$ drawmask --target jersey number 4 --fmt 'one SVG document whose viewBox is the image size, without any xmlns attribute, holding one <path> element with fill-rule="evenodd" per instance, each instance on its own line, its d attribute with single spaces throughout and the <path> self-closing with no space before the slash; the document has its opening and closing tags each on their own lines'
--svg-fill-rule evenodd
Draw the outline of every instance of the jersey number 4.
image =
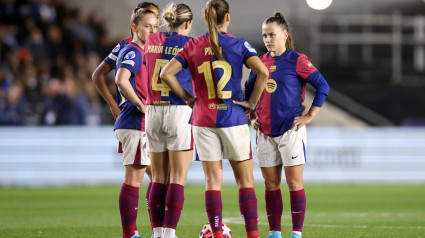
<svg viewBox="0 0 425 238">
<path fill-rule="evenodd" d="M 156 61 L 154 70 L 152 78 L 152 90 L 161 92 L 161 96 L 165 96 L 168 97 L 171 90 L 167 84 L 160 79 L 159 76 L 161 69 L 166 66 L 166 64 L 170 61 L 166 59 L 157 59 Z M 158 84 L 158 79 L 159 79 L 159 83 Z"/>
<path fill-rule="evenodd" d="M 203 74 L 205 79 L 208 90 L 208 98 L 213 99 L 217 97 L 221 99 L 229 99 L 232 95 L 232 91 L 223 91 L 224 88 L 229 81 L 231 77 L 232 73 L 232 69 L 231 65 L 227 62 L 222 60 L 212 62 L 213 69 L 219 68 L 223 69 L 223 73 L 220 79 L 217 84 L 217 89 L 218 93 L 216 95 L 215 87 L 210 64 L 210 61 L 206 61 L 201 64 L 198 68 L 199 74 Z"/>
</svg>

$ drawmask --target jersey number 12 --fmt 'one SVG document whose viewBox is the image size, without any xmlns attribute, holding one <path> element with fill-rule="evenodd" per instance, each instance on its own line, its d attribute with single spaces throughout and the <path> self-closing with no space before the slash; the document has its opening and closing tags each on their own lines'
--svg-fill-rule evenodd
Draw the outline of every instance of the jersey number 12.
<svg viewBox="0 0 425 238">
<path fill-rule="evenodd" d="M 223 69 L 223 74 L 217 84 L 218 98 L 223 99 L 227 99 L 231 98 L 232 94 L 232 91 L 223 91 L 224 88 L 229 81 L 231 77 L 232 73 L 232 69 L 231 65 L 227 62 L 222 60 L 219 60 L 212 63 L 213 69 L 219 68 Z M 216 98 L 216 96 L 215 87 L 210 64 L 210 61 L 204 61 L 198 68 L 198 70 L 199 74 L 203 74 L 205 79 L 208 90 L 208 98 L 211 99 Z"/>
</svg>

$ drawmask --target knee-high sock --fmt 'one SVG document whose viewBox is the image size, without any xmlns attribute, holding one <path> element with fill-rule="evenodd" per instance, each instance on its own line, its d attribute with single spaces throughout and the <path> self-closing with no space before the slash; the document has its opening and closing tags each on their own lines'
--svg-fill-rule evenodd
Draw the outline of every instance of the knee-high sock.
<svg viewBox="0 0 425 238">
<path fill-rule="evenodd" d="M 293 231 L 297 231 L 301 232 L 302 231 L 305 214 L 306 206 L 306 198 L 304 189 L 300 189 L 302 190 L 294 191 L 290 191 L 291 210 L 292 216 Z"/>
<path fill-rule="evenodd" d="M 145 197 L 146 204 L 148 212 L 149 218 L 151 224 L 151 228 L 153 228 L 152 225 L 150 210 L 149 205 L 149 198 L 152 185 L 152 182 L 150 182 L 147 189 Z"/>
<path fill-rule="evenodd" d="M 183 209 L 184 199 L 184 186 L 179 184 L 169 184 L 169 186 L 167 192 L 165 203 L 165 213 L 163 221 L 163 226 L 167 228 L 171 228 L 176 229 L 178 222 L 180 218 L 182 209 Z"/>
<path fill-rule="evenodd" d="M 161 227 L 162 229 L 163 224 L 163 220 L 165 209 L 165 204 L 166 188 L 165 184 L 164 184 L 153 182 L 152 185 L 149 197 L 149 208 L 151 216 L 151 225 L 153 228 L 157 227 Z"/>
<path fill-rule="evenodd" d="M 254 188 L 244 188 L 239 190 L 239 203 L 240 211 L 242 215 L 245 222 L 245 228 L 247 233 L 247 237 L 250 238 L 257 238 L 259 237 L 258 226 L 258 220 L 257 201 Z"/>
<path fill-rule="evenodd" d="M 128 238 L 132 237 L 137 229 L 136 223 L 137 217 L 138 208 L 139 192 L 139 187 L 134 187 L 127 184 L 123 183 L 119 197 L 119 207 L 121 219 L 123 234 L 123 238 Z"/>
<path fill-rule="evenodd" d="M 221 191 L 215 190 L 210 190 L 205 192 L 205 205 L 208 218 L 213 234 L 213 238 L 223 238 L 222 225 L 222 206 Z"/>
<path fill-rule="evenodd" d="M 279 189 L 277 190 L 266 190 L 265 193 L 265 197 L 267 216 L 269 224 L 269 230 L 272 231 L 281 231 L 281 220 L 283 209 L 283 204 L 281 190 Z"/>
</svg>

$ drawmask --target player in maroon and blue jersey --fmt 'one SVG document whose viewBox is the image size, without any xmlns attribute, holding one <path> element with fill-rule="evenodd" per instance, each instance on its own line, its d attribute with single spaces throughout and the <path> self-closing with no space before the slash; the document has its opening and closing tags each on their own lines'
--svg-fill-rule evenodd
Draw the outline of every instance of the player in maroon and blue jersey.
<svg viewBox="0 0 425 238">
<path fill-rule="evenodd" d="M 240 210 L 244 219 L 247 237 L 259 238 L 258 226 L 257 203 L 254 189 L 253 166 L 249 130 L 243 106 L 253 110 L 264 88 L 268 75 L 268 71 L 258 57 L 256 51 L 244 40 L 233 36 L 227 33 L 230 21 L 229 4 L 224 0 L 210 0 L 205 7 L 204 16 L 208 24 L 208 33 L 189 41 L 177 55 L 166 65 L 161 73 L 161 77 L 174 92 L 193 108 L 193 114 L 191 120 L 195 142 L 199 156 L 203 166 L 206 180 L 205 204 L 208 217 L 213 233 L 214 238 L 222 238 L 222 202 L 221 197 L 222 175 L 222 157 L 227 158 L 232 166 L 236 181 L 239 187 L 239 200 Z M 241 89 L 242 71 L 243 63 L 259 75 L 250 100 L 243 101 L 243 94 Z M 176 76 L 185 68 L 189 68 L 192 76 L 194 96 L 190 95 L 180 84 Z"/>
<path fill-rule="evenodd" d="M 120 49 L 116 62 L 116 74 L 115 81 L 121 96 L 121 100 L 119 106 L 120 112 L 116 119 L 114 127 L 115 132 L 118 139 L 122 144 L 123 150 L 123 162 L 125 170 L 124 177 L 124 181 L 119 198 L 119 207 L 121 218 L 123 234 L 123 238 L 139 238 L 136 224 L 139 193 L 139 189 L 147 166 L 151 164 L 147 155 L 145 146 L 147 139 L 144 131 L 143 114 L 145 107 L 141 99 L 147 95 L 143 88 L 146 83 L 147 74 L 142 62 L 143 47 L 147 37 L 151 33 L 156 32 L 158 27 L 158 21 L 157 16 L 154 12 L 144 8 L 135 8 L 130 19 L 132 37 L 132 41 Z"/>
<path fill-rule="evenodd" d="M 108 89 L 105 80 L 105 76 L 114 69 L 116 69 L 116 65 L 119 53 L 125 46 L 133 40 L 131 36 L 126 39 L 122 40 L 118 43 L 107 57 L 98 66 L 93 73 L 92 78 L 95 84 L 98 91 L 109 105 L 112 114 L 115 121 L 121 111 L 121 109 L 117 106 L 122 104 L 124 101 L 117 87 L 116 88 L 116 100 L 112 95 Z M 144 8 L 149 10 L 155 13 L 158 18 L 159 10 L 157 5 L 153 3 L 149 2 L 142 2 L 136 6 L 139 8 Z M 151 184 L 150 182 L 148 188 L 146 192 L 146 203 L 148 203 L 149 194 L 150 192 Z M 118 152 L 123 154 L 121 141 L 119 142 Z M 149 165 L 146 169 L 146 174 L 147 172 L 149 178 L 151 178 L 150 167 Z M 141 150 L 135 155 L 140 157 L 141 153 L 146 153 L 146 150 Z M 142 74 L 137 74 L 135 81 L 139 81 L 138 77 Z"/>
<path fill-rule="evenodd" d="M 266 19 L 262 26 L 263 40 L 268 52 L 260 57 L 270 72 L 265 89 L 260 99 L 256 112 L 251 113 L 251 121 L 257 132 L 258 159 L 265 182 L 265 200 L 270 232 L 268 238 L 281 238 L 281 218 L 283 210 L 282 197 L 280 187 L 283 164 L 290 195 L 293 228 L 290 238 L 301 238 L 301 234 L 304 220 L 306 201 L 303 185 L 303 170 L 306 159 L 307 138 L 305 125 L 311 122 L 322 106 L 329 91 L 329 86 L 324 78 L 305 55 L 294 51 L 294 45 L 285 19 L 281 13 L 276 13 L 275 15 Z M 306 82 L 310 84 L 317 90 L 312 104 L 308 112 L 303 116 L 304 106 L 303 106 Z M 246 83 L 246 98 L 250 95 L 258 76 L 252 71 Z"/>
<path fill-rule="evenodd" d="M 145 46 L 146 51 L 144 59 L 148 72 L 146 120 L 146 132 L 148 140 L 148 150 L 151 161 L 152 179 L 152 184 L 149 201 L 149 207 L 151 215 L 151 224 L 153 228 L 154 237 L 175 238 L 176 229 L 184 203 L 184 187 L 193 152 L 192 128 L 188 122 L 193 110 L 160 79 L 160 71 L 183 47 L 191 38 L 187 36 L 191 30 L 193 15 L 191 9 L 185 4 L 170 3 L 163 11 L 162 16 L 168 28 L 168 32 L 150 33 Z M 176 77 L 187 92 L 192 93 L 192 85 L 190 71 L 186 69 L 181 71 Z"/>
<path fill-rule="evenodd" d="M 122 98 L 117 88 L 116 98 L 111 94 L 106 84 L 105 80 L 105 76 L 110 72 L 116 68 L 116 63 L 120 50 L 124 48 L 124 46 L 132 41 L 132 37 L 131 36 L 126 39 L 119 42 L 110 53 L 98 66 L 93 73 L 92 78 L 98 91 L 109 105 L 112 114 L 114 119 L 115 120 L 120 112 L 118 105 L 121 104 Z M 153 3 L 149 2 L 142 2 L 136 6 L 140 8 L 145 8 L 152 11 L 157 15 L 159 15 L 159 10 L 157 5 Z"/>
</svg>

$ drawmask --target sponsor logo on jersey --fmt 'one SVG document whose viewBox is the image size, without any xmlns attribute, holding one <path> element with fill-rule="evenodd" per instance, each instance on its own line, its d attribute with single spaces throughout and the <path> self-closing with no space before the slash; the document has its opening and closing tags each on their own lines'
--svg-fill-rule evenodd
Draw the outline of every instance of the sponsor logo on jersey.
<svg viewBox="0 0 425 238">
<path fill-rule="evenodd" d="M 152 104 L 155 105 L 171 105 L 171 102 L 169 101 L 153 101 Z"/>
<path fill-rule="evenodd" d="M 277 85 L 276 81 L 272 79 L 268 79 L 266 82 L 266 90 L 268 93 L 272 93 L 277 89 Z"/>
<path fill-rule="evenodd" d="M 120 49 L 120 44 L 117 44 L 113 50 L 111 51 L 114 53 L 118 52 Z"/>
<path fill-rule="evenodd" d="M 276 71 L 276 65 L 272 65 L 271 67 L 270 65 L 269 72 L 273 72 Z"/>
<path fill-rule="evenodd" d="M 245 40 L 244 45 L 248 50 L 249 51 L 253 53 L 257 53 L 257 51 L 246 41 Z"/>
<path fill-rule="evenodd" d="M 124 58 L 129 60 L 135 58 L 136 55 L 134 51 L 131 51 L 127 53 Z"/>
<path fill-rule="evenodd" d="M 208 106 L 209 109 L 215 109 L 222 110 L 226 110 L 228 109 L 227 104 L 223 103 L 218 104 L 214 103 L 210 103 Z"/>
</svg>

